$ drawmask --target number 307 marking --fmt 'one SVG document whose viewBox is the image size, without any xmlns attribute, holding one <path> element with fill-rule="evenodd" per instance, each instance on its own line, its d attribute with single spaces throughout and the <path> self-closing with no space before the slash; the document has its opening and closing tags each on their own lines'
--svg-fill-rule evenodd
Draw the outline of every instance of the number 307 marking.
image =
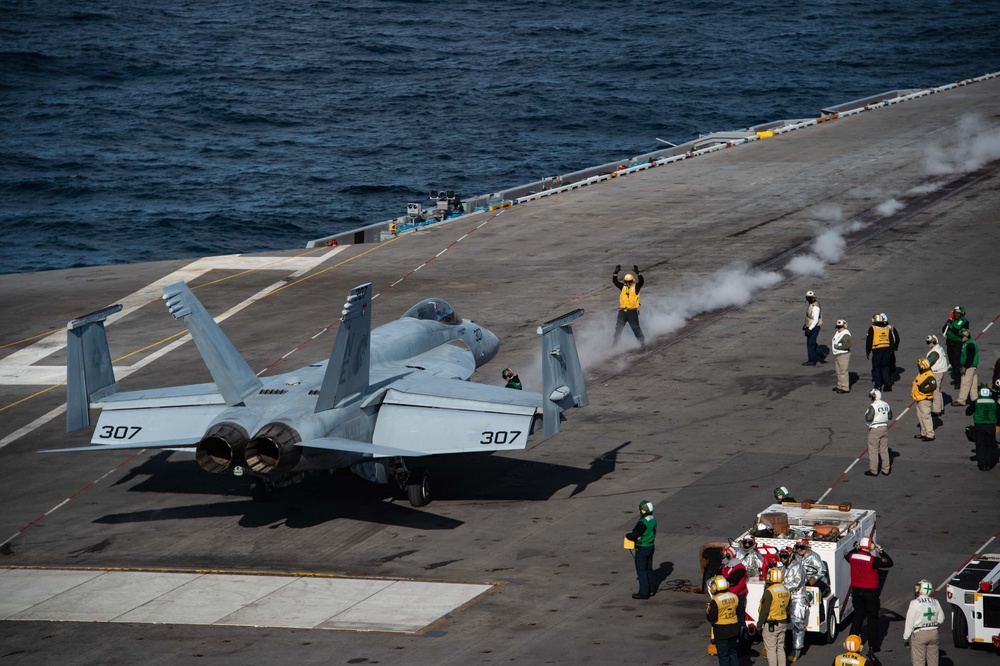
<svg viewBox="0 0 1000 666">
<path fill-rule="evenodd" d="M 486 445 L 496 445 L 513 444 L 522 431 L 483 431 L 480 443 Z"/>
<path fill-rule="evenodd" d="M 113 426 L 107 425 L 102 427 L 101 431 L 97 437 L 104 439 L 129 440 L 134 438 L 142 429 L 140 426 Z"/>
</svg>

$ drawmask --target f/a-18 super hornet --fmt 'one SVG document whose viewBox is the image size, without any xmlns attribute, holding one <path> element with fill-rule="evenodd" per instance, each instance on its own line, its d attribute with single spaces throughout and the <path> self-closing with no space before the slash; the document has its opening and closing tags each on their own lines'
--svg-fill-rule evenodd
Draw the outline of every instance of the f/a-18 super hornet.
<svg viewBox="0 0 1000 666">
<path fill-rule="evenodd" d="M 445 454 L 521 449 L 540 423 L 546 437 L 558 433 L 563 410 L 588 403 L 571 322 L 584 313 L 578 309 L 537 327 L 542 339 L 543 390 L 541 394 L 470 382 L 471 374 L 496 356 L 500 343 L 494 333 L 462 317 L 444 300 L 430 297 L 417 303 L 396 320 L 371 329 L 371 283 L 355 287 L 348 296 L 329 360 L 265 379 L 258 377 L 191 291 L 183 282 L 166 287 L 162 295 L 172 315 L 186 324 L 211 375 L 212 383 L 125 392 L 118 389 L 103 321 L 123 306 L 111 306 L 68 323 L 67 431 L 90 426 L 90 408 L 102 409 L 90 445 L 45 452 L 192 448 L 200 468 L 213 473 L 249 474 L 254 499 L 267 499 L 277 486 L 290 483 L 309 471 L 348 468 L 361 477 L 377 483 L 397 482 L 413 506 L 425 506 L 431 498 L 426 470 L 407 466 L 403 459 Z"/>
</svg>

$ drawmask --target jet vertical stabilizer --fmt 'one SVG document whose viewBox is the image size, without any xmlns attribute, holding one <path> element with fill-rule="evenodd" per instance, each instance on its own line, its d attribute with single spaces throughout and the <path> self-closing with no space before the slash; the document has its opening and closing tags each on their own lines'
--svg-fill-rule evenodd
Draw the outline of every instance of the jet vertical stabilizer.
<svg viewBox="0 0 1000 666">
<path fill-rule="evenodd" d="M 241 405 L 248 396 L 259 390 L 263 384 L 185 283 L 179 282 L 163 288 L 163 298 L 171 314 L 186 324 L 213 379 L 228 407 Z"/>
<path fill-rule="evenodd" d="M 542 335 L 543 413 L 544 436 L 548 437 L 559 432 L 561 413 L 571 407 L 581 407 L 587 405 L 588 401 L 583 374 L 572 328 L 570 323 L 584 314 L 584 309 L 578 309 L 538 326 L 537 332 Z"/>
<path fill-rule="evenodd" d="M 333 346 L 315 409 L 316 413 L 343 406 L 360 399 L 368 388 L 369 382 L 371 323 L 371 282 L 352 289 L 342 312 L 342 317 L 336 339 Z"/>
<path fill-rule="evenodd" d="M 89 403 L 119 391 L 114 374 L 104 322 L 110 316 L 122 310 L 123 305 L 117 304 L 73 320 L 67 324 L 67 433 L 90 425 Z"/>
</svg>

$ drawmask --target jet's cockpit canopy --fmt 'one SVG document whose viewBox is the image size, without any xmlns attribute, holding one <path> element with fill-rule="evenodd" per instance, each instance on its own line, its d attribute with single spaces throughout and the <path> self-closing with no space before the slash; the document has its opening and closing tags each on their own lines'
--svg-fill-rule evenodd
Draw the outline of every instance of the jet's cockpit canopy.
<svg viewBox="0 0 1000 666">
<path fill-rule="evenodd" d="M 410 317 L 423 320 L 438 321 L 449 324 L 456 325 L 460 323 L 461 319 L 456 313 L 450 304 L 443 300 L 438 298 L 429 298 L 419 302 L 404 312 L 401 318 Z"/>
</svg>

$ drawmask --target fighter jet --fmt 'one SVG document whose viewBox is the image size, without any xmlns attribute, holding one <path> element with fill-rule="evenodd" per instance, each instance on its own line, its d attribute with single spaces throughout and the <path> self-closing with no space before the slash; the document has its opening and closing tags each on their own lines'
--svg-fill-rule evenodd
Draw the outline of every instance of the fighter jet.
<svg viewBox="0 0 1000 666">
<path fill-rule="evenodd" d="M 210 383 L 126 392 L 120 390 L 114 374 L 104 322 L 123 306 L 111 306 L 68 323 L 67 432 L 90 426 L 90 408 L 102 409 L 90 446 L 51 450 L 43 452 L 102 451 L 121 449 L 192 449 L 199 466 L 207 472 L 249 475 L 254 499 L 270 499 L 276 487 L 300 480 L 305 472 L 346 468 L 374 483 L 396 482 L 414 507 L 425 506 L 431 499 L 429 476 L 422 467 L 409 468 L 403 459 L 445 454 L 522 449 L 541 421 L 545 438 L 558 432 L 564 409 L 585 406 L 588 401 L 571 322 L 583 314 L 581 308 L 537 327 L 542 339 L 543 390 L 541 394 L 470 382 L 471 374 L 496 356 L 500 342 L 492 332 L 462 317 L 442 298 L 425 298 L 404 312 L 399 319 L 371 329 L 371 283 L 353 288 L 347 299 L 329 360 L 266 379 L 258 377 L 189 288 L 181 281 L 162 290 L 170 314 L 185 323 L 214 381 Z"/>
</svg>

